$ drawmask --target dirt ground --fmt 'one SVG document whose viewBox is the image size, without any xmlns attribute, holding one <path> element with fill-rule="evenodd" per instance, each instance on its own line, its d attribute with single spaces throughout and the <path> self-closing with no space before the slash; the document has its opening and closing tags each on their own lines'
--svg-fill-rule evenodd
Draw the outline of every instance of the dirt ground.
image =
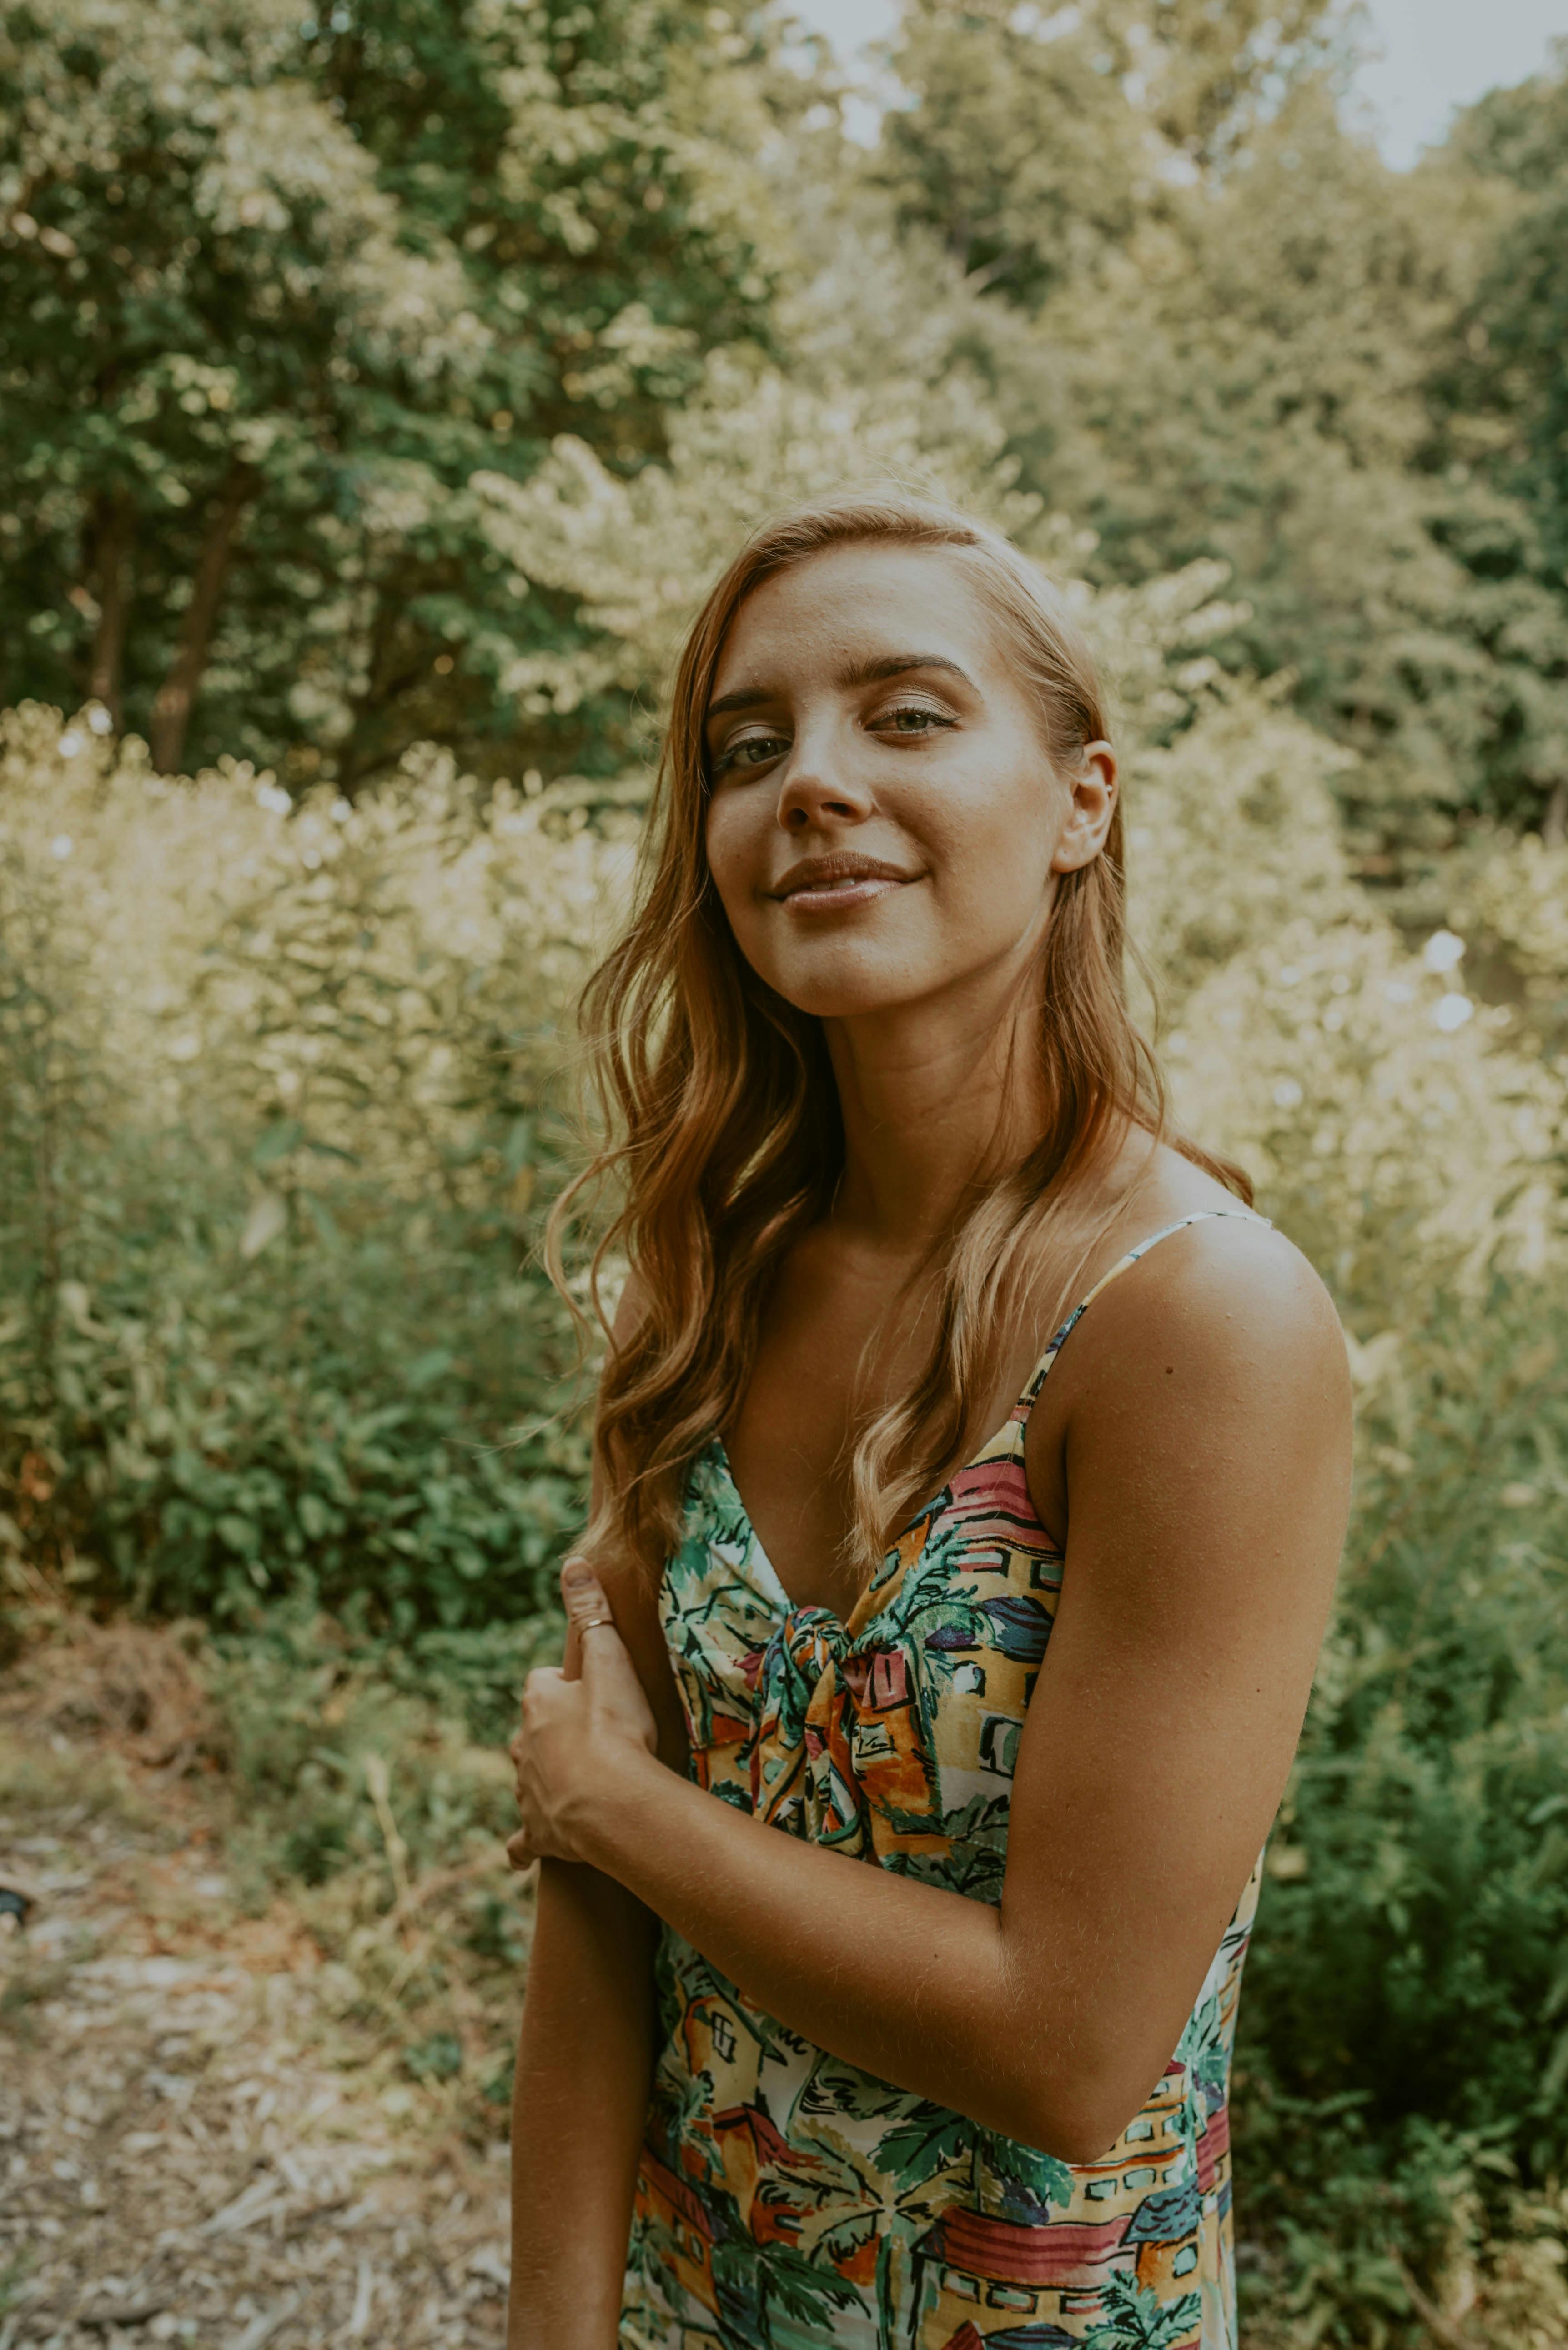
<svg viewBox="0 0 1568 2350">
<path fill-rule="evenodd" d="M 188 2343 L 202 2350 L 315 2350 L 362 2342 L 375 2350 L 501 2350 L 507 2259 L 505 2098 L 529 1921 L 528 1903 L 500 1853 L 510 1778 L 498 1751 L 426 1743 L 429 1784 L 450 1808 L 410 1848 L 399 1830 L 417 1811 L 420 1724 L 383 1710 L 356 1779 L 367 1835 L 317 1884 L 256 1863 L 239 1752 L 176 1630 L 59 1618 L 0 1672 L 0 2350 L 138 2350 L 144 2343 Z M 1457 2209 L 1454 2260 L 1435 2295 L 1404 2282 L 1435 2350 L 1564 2350 L 1568 2343 L 1568 2187 L 1516 2202 L 1513 2231 L 1484 2244 Z M 1270 2293 L 1265 2249 L 1244 2241 L 1238 2252 L 1254 2282 L 1247 2350 L 1305 2350 L 1324 2334 L 1309 2295 Z M 326 1738 L 343 1743 L 352 1727 L 353 1682 L 327 1669 L 299 1697 Z M 1356 2338 L 1388 2341 L 1386 2278 Z M 282 1830 L 307 1825 L 303 1803 L 264 1824 L 275 1859 Z"/>
<path fill-rule="evenodd" d="M 25 1926 L 0 1916 L 0 2350 L 189 2343 L 206 2350 L 323 2350 L 323 2345 L 493 2345 L 503 2341 L 506 2256 L 504 2142 L 483 2139 L 437 2084 L 410 2082 L 385 2034 L 365 2024 L 362 1985 L 324 1953 L 287 1898 L 246 1912 L 225 1873 L 222 1825 L 202 1779 L 144 1739 L 107 1737 L 101 1717 L 74 1738 L 34 1711 L 26 1722 L 0 1721 L 11 1747 L 0 1811 L 0 1882 L 31 1902 Z"/>
</svg>

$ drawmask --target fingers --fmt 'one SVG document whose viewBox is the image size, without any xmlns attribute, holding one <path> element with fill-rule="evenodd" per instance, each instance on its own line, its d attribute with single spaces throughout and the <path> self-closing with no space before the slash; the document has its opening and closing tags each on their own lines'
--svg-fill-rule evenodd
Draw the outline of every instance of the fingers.
<svg viewBox="0 0 1568 2350">
<path fill-rule="evenodd" d="M 506 1841 L 505 1850 L 509 1865 L 514 1871 L 524 1872 L 533 1866 L 537 1856 L 532 1848 L 526 1830 L 518 1830 Z"/>
</svg>

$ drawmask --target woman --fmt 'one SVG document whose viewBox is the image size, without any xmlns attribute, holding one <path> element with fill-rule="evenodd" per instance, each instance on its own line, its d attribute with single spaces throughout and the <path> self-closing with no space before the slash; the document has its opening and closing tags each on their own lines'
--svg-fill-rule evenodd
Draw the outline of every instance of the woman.
<svg viewBox="0 0 1568 2350">
<path fill-rule="evenodd" d="M 681 658 L 640 909 L 589 995 L 622 1205 L 608 1239 L 630 1263 L 601 1384 L 589 1540 L 563 1576 L 571 1626 L 565 1670 L 531 1675 L 514 1753 L 522 1820 L 514 1862 L 543 1861 L 514 2112 L 514 2350 L 657 2350 L 1233 2345 L 1226 2077 L 1260 1856 L 1300 1729 L 1345 1523 L 1349 1409 L 1344 1344 L 1324 1290 L 1293 1247 L 1249 1211 L 1246 1179 L 1166 1124 L 1156 1071 L 1125 1010 L 1117 773 L 1089 655 L 1057 598 L 1002 538 L 956 512 L 895 495 L 815 504 L 761 529 L 713 590 Z"/>
</svg>

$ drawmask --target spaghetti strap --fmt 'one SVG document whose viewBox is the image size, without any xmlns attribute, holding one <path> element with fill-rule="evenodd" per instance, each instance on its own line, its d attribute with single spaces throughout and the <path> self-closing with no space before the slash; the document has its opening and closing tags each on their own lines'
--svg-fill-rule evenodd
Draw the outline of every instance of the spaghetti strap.
<svg viewBox="0 0 1568 2350">
<path fill-rule="evenodd" d="M 1026 1388 L 1018 1409 L 1024 1414 L 1033 1406 L 1064 1344 L 1085 1311 L 1111 1282 L 1132 1266 L 1162 1241 L 1197 1222 L 1213 1220 L 1247 1221 L 1272 1230 L 1272 1222 L 1249 1210 L 1226 1208 L 1195 1211 L 1167 1225 L 1136 1244 L 1113 1264 L 1074 1309 L 1055 1333 Z"/>
</svg>

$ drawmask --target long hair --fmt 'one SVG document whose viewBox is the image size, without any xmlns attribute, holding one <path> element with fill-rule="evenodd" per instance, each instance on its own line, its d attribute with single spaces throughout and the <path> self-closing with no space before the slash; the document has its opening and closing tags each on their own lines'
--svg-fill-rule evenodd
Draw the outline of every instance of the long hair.
<svg viewBox="0 0 1568 2350">
<path fill-rule="evenodd" d="M 604 1498 L 589 1539 L 612 1541 L 654 1570 L 678 1540 L 687 1478 L 694 1455 L 732 1420 L 747 1388 L 768 1288 L 795 1240 L 829 1211 L 845 1152 L 837 1094 L 820 1020 L 797 1011 L 758 978 L 738 951 L 707 865 L 704 717 L 722 647 L 741 605 L 758 585 L 833 546 L 868 545 L 955 550 L 995 618 L 1021 678 L 1036 700 L 1046 756 L 1065 774 L 1108 729 L 1094 660 L 1058 591 L 998 533 L 954 508 L 892 490 L 812 502 L 764 523 L 743 546 L 705 600 L 680 653 L 631 919 L 584 993 L 582 1027 L 603 1140 L 550 1218 L 545 1260 L 567 1300 L 562 1245 L 586 1186 L 610 1185 L 613 1205 L 593 1260 L 592 1295 L 607 1253 L 624 1254 L 638 1283 L 638 1315 L 607 1349 L 594 1438 Z M 1250 1201 L 1246 1176 L 1168 1129 L 1158 1068 L 1126 1005 L 1123 829 L 1118 807 L 1099 856 L 1057 879 L 1039 969 L 1045 1126 L 1024 1155 L 979 1178 L 928 1259 L 929 1350 L 911 1389 L 852 1431 L 850 1555 L 864 1572 L 951 1471 L 971 1419 L 1001 1376 L 1000 1350 L 1028 1307 L 1033 1272 L 1082 1176 L 1106 1160 L 1132 1130 L 1164 1137 Z"/>
</svg>

